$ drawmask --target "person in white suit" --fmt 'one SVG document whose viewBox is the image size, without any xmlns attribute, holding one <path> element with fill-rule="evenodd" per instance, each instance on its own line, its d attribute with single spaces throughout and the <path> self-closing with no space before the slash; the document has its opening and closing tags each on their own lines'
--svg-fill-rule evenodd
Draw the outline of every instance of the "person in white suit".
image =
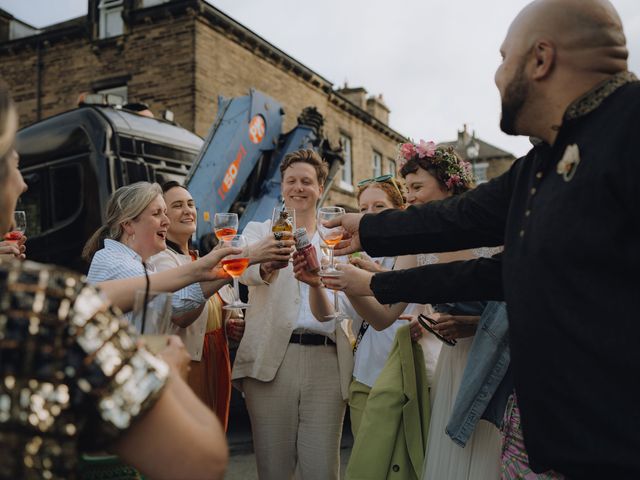
<svg viewBox="0 0 640 480">
<path fill-rule="evenodd" d="M 309 286 L 295 279 L 292 264 L 261 263 L 248 268 L 239 281 L 249 286 L 249 307 L 246 314 L 245 333 L 237 352 L 232 375 L 235 385 L 243 391 L 251 421 L 258 473 L 260 480 L 280 480 L 293 478 L 326 480 L 339 479 L 339 448 L 348 389 L 353 367 L 353 356 L 345 328 L 334 321 L 318 322 L 311 313 L 308 300 Z M 295 209 L 297 227 L 305 227 L 312 242 L 319 253 L 319 238 L 316 229 L 316 210 L 328 172 L 327 165 L 314 150 L 300 150 L 286 155 L 280 168 L 282 176 L 282 195 L 286 207 Z M 250 244 L 272 234 L 270 221 L 249 223 L 243 232 Z"/>
</svg>

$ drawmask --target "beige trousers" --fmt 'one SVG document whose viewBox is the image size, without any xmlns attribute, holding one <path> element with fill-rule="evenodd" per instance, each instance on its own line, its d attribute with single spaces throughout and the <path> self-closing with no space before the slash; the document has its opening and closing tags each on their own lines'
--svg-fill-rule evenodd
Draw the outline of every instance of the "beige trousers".
<svg viewBox="0 0 640 480">
<path fill-rule="evenodd" d="M 247 408 L 250 415 L 259 480 L 287 480 L 293 478 L 304 480 L 339 480 L 339 450 L 345 406 L 341 393 L 336 346 L 308 346 L 289 344 L 283 361 L 273 381 L 263 382 L 250 378 L 243 379 L 243 387 Z"/>
</svg>

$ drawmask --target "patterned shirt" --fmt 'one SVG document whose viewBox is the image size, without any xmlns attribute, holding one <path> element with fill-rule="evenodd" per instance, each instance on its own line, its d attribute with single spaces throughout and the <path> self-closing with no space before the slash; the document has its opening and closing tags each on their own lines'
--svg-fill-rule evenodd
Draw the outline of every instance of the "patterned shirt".
<svg viewBox="0 0 640 480">
<path fill-rule="evenodd" d="M 135 251 L 118 241 L 105 239 L 104 248 L 96 252 L 92 260 L 88 274 L 87 279 L 90 284 L 111 280 L 144 276 L 144 269 L 141 258 Z M 206 302 L 199 284 L 195 283 L 173 293 L 172 298 L 173 313 L 183 313 L 197 308 L 202 304 Z M 147 263 L 147 271 L 155 274 L 155 268 L 151 263 Z M 134 319 L 131 312 L 125 315 L 130 322 Z M 135 324 L 136 329 L 140 332 L 141 325 Z"/>
<path fill-rule="evenodd" d="M 166 382 L 168 371 L 167 365 L 144 350 L 137 348 L 135 334 L 125 320 L 107 305 L 101 296 L 78 275 L 61 269 L 29 262 L 0 261 L 0 452 L 0 478 L 68 479 L 76 476 L 77 459 L 81 450 L 94 451 L 107 446 L 153 405 Z"/>
</svg>

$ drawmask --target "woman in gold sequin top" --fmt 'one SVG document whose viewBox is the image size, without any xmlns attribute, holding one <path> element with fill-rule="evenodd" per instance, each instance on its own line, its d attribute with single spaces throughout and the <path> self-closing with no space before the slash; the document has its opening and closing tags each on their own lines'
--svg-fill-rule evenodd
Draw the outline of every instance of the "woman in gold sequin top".
<svg viewBox="0 0 640 480">
<path fill-rule="evenodd" d="M 148 476 L 155 478 L 222 478 L 229 455 L 219 421 L 192 393 L 180 375 L 189 360 L 180 341 L 173 336 L 160 360 L 137 346 L 136 336 L 118 313 L 109 307 L 103 297 L 76 274 L 57 268 L 26 261 L 2 259 L 0 263 L 0 452 L 0 478 L 68 479 L 77 477 L 77 460 L 81 451 L 103 449 L 113 452 Z M 26 188 L 18 167 L 19 158 L 13 147 L 17 123 L 17 115 L 6 87 L 0 84 L 0 234 L 8 230 L 18 197 Z M 104 291 L 123 305 L 132 303 L 126 289 L 113 282 Z"/>
</svg>

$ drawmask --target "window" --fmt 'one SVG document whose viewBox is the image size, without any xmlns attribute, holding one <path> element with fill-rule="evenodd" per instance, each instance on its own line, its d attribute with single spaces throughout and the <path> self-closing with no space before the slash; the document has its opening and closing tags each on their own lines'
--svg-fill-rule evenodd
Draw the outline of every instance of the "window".
<svg viewBox="0 0 640 480">
<path fill-rule="evenodd" d="M 78 163 L 52 167 L 51 170 L 51 177 L 52 211 L 52 217 L 53 225 L 56 226 L 68 222 L 79 212 L 82 207 L 82 172 L 81 167 Z M 73 188 L 65 188 L 62 186 L 73 186 Z"/>
<path fill-rule="evenodd" d="M 353 189 L 352 172 L 352 143 L 351 139 L 348 135 L 340 134 L 340 141 L 343 151 L 344 159 L 344 163 L 342 169 L 340 186 L 345 189 L 352 190 Z"/>
<path fill-rule="evenodd" d="M 118 104 L 122 105 L 127 103 L 128 99 L 128 88 L 126 84 L 124 85 L 108 88 L 100 89 L 96 90 L 96 93 L 104 95 L 108 103 L 112 105 L 114 104 Z M 119 97 L 121 98 L 114 98 Z"/>
<path fill-rule="evenodd" d="M 145 8 L 165 3 L 170 0 L 142 0 L 142 7 Z"/>
<path fill-rule="evenodd" d="M 487 171 L 489 164 L 485 162 L 480 163 L 473 163 L 473 173 L 476 184 L 484 183 L 488 181 L 487 175 Z"/>
<path fill-rule="evenodd" d="M 387 162 L 386 174 L 390 174 L 396 176 L 399 174 L 396 170 L 396 164 L 395 160 L 391 159 L 388 159 Z"/>
<path fill-rule="evenodd" d="M 372 177 L 374 178 L 379 176 L 382 175 L 382 158 L 381 154 L 375 151 L 373 152 L 372 161 L 372 168 L 373 166 Z"/>
<path fill-rule="evenodd" d="M 122 17 L 123 7 L 123 0 L 101 0 L 99 7 L 99 38 L 103 39 L 118 36 L 124 34 L 124 22 Z"/>
</svg>

